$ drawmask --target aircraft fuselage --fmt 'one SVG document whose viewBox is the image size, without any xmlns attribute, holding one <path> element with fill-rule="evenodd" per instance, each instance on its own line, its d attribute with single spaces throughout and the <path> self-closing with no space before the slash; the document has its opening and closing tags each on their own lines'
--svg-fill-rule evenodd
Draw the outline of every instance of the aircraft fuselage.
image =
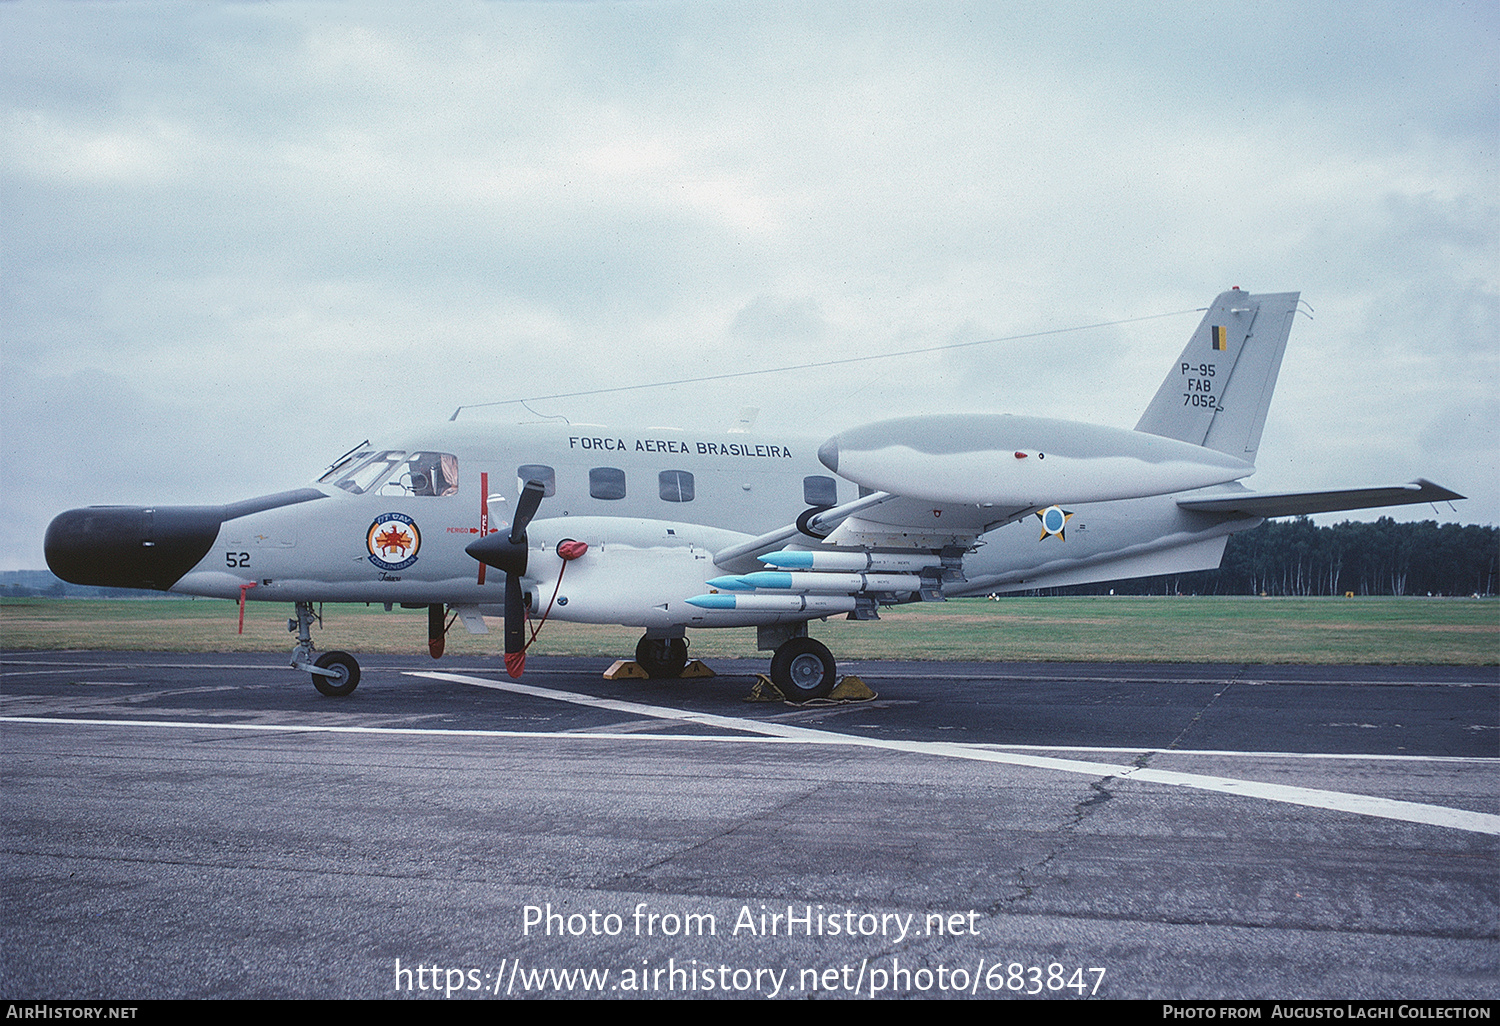
<svg viewBox="0 0 1500 1026">
<path fill-rule="evenodd" d="M 550 553 L 566 538 L 586 541 L 590 552 L 567 571 L 553 618 L 652 627 L 727 626 L 809 619 L 782 611 L 702 610 L 684 603 L 722 573 L 714 554 L 795 520 L 806 509 L 851 501 L 859 490 L 819 464 L 815 439 L 779 435 L 709 434 L 668 429 L 630 430 L 590 426 L 447 424 L 417 438 L 366 447 L 367 454 L 384 456 L 366 477 L 343 478 L 336 470 L 305 489 L 223 507 L 92 507 L 95 514 L 154 519 L 154 536 L 91 554 L 93 582 L 223 598 L 255 601 L 376 602 L 489 606 L 502 602 L 503 574 L 492 571 L 483 578 L 465 548 L 484 531 L 505 530 L 524 479 L 543 476 L 549 489 L 529 530 L 532 557 L 526 580 L 547 601 L 557 574 Z M 1227 534 L 1259 521 L 1183 512 L 1170 495 L 1082 505 L 1067 509 L 1066 526 L 1050 532 L 1033 516 L 989 530 L 963 561 L 963 579 L 945 582 L 944 593 L 954 596 L 1120 577 L 1216 566 Z M 448 458 L 452 476 L 443 489 L 411 487 L 409 467 L 417 456 Z M 989 514 L 977 507 L 938 503 L 922 513 L 935 525 L 976 526 Z M 178 554 L 206 544 L 206 551 L 170 582 L 172 567 L 152 571 L 140 562 L 157 552 Z M 48 538 L 49 560 L 67 563 L 70 541 L 62 524 Z M 810 548 L 819 540 L 798 536 Z"/>
</svg>

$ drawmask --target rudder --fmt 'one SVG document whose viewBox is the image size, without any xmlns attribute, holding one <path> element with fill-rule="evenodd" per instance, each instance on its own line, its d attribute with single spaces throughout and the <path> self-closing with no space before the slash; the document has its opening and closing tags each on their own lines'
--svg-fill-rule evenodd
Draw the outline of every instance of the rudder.
<svg viewBox="0 0 1500 1026">
<path fill-rule="evenodd" d="M 1185 441 L 1254 462 L 1300 292 L 1254 295 L 1235 289 L 1218 295 L 1136 426 L 1137 431 Z"/>
</svg>

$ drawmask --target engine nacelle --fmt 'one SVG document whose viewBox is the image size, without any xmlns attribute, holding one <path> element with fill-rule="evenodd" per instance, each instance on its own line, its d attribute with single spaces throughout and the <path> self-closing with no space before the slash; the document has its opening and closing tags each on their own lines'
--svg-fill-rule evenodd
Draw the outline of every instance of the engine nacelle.
<svg viewBox="0 0 1500 1026">
<path fill-rule="evenodd" d="M 703 611 L 687 605 L 683 600 L 706 590 L 705 580 L 720 573 L 713 561 L 715 551 L 749 540 L 745 534 L 684 523 L 632 518 L 574 516 L 534 520 L 527 527 L 530 546 L 526 575 L 533 595 L 534 617 L 552 603 L 550 618 L 586 622 L 609 622 L 648 628 L 685 626 L 702 620 Z M 569 539 L 588 542 L 587 552 L 567 563 L 557 552 L 558 544 Z"/>
</svg>

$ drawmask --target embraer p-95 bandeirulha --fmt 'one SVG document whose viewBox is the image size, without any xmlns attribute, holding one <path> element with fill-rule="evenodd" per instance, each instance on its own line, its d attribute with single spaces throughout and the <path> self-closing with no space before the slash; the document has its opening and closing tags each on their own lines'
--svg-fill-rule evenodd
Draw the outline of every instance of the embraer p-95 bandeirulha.
<svg viewBox="0 0 1500 1026">
<path fill-rule="evenodd" d="M 63 512 L 47 528 L 47 564 L 66 582 L 295 605 L 293 661 L 326 696 L 348 695 L 359 682 L 359 665 L 347 652 L 316 653 L 310 634 L 315 602 L 372 602 L 428 607 L 430 652 L 441 655 L 449 610 L 474 633 L 485 633 L 484 614 L 504 616 L 506 667 L 521 675 L 528 616 L 641 628 L 635 659 L 653 676 L 678 676 L 687 661 L 687 629 L 754 626 L 759 648 L 773 652 L 769 675 L 789 698 L 822 697 L 835 685 L 835 658 L 806 632 L 809 621 L 835 615 L 874 620 L 885 605 L 1217 568 L 1228 536 L 1274 517 L 1462 498 L 1432 483 L 1327 492 L 1264 494 L 1246 490 L 1299 294 L 1250 295 L 1237 289 L 1218 295 L 1133 430 L 998 413 L 938 414 L 867 423 L 827 438 L 549 425 L 446 424 L 419 437 L 358 446 L 308 487 L 219 506 L 91 507 Z"/>
</svg>

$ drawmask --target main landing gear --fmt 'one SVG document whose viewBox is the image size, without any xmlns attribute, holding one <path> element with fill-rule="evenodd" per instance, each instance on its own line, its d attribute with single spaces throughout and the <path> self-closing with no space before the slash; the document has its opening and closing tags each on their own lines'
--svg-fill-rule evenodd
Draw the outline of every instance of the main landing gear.
<svg viewBox="0 0 1500 1026">
<path fill-rule="evenodd" d="M 313 611 L 311 602 L 295 603 L 296 617 L 288 620 L 288 630 L 298 634 L 298 643 L 292 653 L 291 667 L 310 673 L 315 689 L 327 697 L 343 697 L 352 693 L 360 681 L 360 668 L 354 656 L 341 651 L 330 651 L 317 656 L 310 632 L 311 624 L 321 618 Z"/>
<path fill-rule="evenodd" d="M 806 636 L 806 623 L 759 627 L 757 644 L 760 649 L 774 651 L 770 667 L 770 679 L 787 699 L 798 702 L 827 697 L 836 686 L 836 663 L 829 649 L 821 643 Z M 635 650 L 635 663 L 651 678 L 679 678 L 688 664 L 688 645 L 685 637 L 655 637 L 649 634 L 640 638 Z"/>
<path fill-rule="evenodd" d="M 688 663 L 688 647 L 685 637 L 654 638 L 648 635 L 641 638 L 635 649 L 635 662 L 652 678 L 675 678 L 680 676 Z"/>
<path fill-rule="evenodd" d="M 771 663 L 770 678 L 787 699 L 796 702 L 827 697 L 836 685 L 836 663 L 829 649 L 821 643 L 804 635 L 791 638 L 776 647 Z"/>
</svg>

